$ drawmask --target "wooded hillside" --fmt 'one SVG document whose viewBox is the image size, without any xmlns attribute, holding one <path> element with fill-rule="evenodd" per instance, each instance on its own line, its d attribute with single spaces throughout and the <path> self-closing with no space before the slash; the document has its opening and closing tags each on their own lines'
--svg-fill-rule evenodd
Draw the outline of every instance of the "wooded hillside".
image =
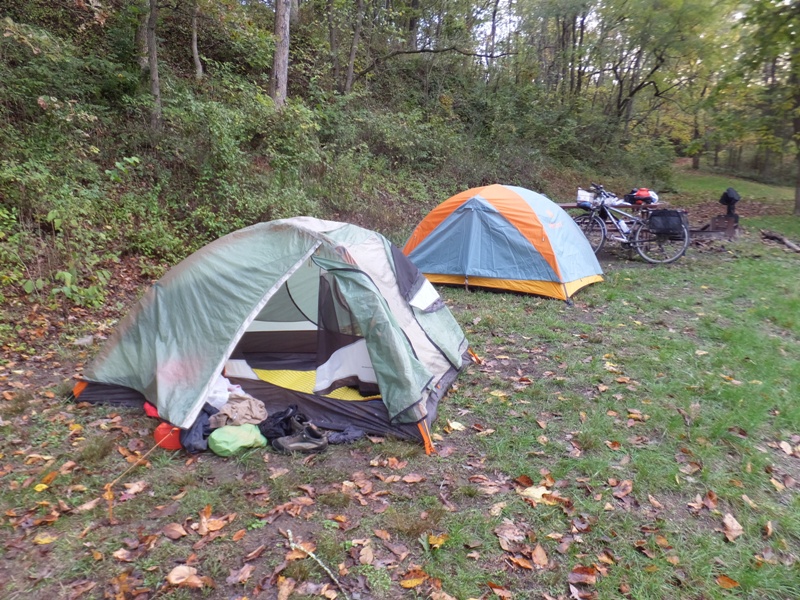
<svg viewBox="0 0 800 600">
<path fill-rule="evenodd" d="M 174 262 L 207 241 L 251 223 L 304 213 L 363 223 L 401 241 L 413 221 L 450 194 L 477 184 L 499 182 L 523 185 L 563 201 L 591 176 L 624 176 L 633 183 L 662 189 L 671 185 L 671 164 L 677 155 L 742 176 L 783 183 L 798 178 L 800 111 L 800 7 L 787 1 L 579 0 L 521 0 L 517 2 L 319 0 L 2 0 L 0 52 L 0 268 L 3 290 L 62 294 L 85 306 L 102 303 L 108 274 L 103 265 L 127 252 Z"/>
</svg>

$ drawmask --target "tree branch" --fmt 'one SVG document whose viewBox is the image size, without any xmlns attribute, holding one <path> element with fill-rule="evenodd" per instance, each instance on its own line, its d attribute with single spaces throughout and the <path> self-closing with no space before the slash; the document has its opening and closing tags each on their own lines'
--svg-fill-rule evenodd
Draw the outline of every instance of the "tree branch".
<svg viewBox="0 0 800 600">
<path fill-rule="evenodd" d="M 357 81 L 371 72 L 382 63 L 390 59 L 400 55 L 422 54 L 429 53 L 431 54 L 453 52 L 464 56 L 493 59 L 517 54 L 516 52 L 486 53 L 479 53 L 468 51 L 453 46 L 444 48 L 424 48 L 413 50 L 397 50 L 382 56 L 375 58 L 370 65 L 355 75 L 353 82 Z"/>
</svg>

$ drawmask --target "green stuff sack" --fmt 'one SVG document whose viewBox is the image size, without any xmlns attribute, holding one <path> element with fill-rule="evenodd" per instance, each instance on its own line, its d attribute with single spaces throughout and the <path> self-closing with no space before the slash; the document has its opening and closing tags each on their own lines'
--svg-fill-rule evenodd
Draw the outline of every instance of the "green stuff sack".
<svg viewBox="0 0 800 600">
<path fill-rule="evenodd" d="M 234 425 L 220 427 L 212 432 L 208 439 L 208 446 L 214 453 L 220 456 L 227 457 L 247 448 L 254 448 L 265 447 L 267 444 L 267 440 L 260 432 L 257 426 L 253 424 Z"/>
</svg>

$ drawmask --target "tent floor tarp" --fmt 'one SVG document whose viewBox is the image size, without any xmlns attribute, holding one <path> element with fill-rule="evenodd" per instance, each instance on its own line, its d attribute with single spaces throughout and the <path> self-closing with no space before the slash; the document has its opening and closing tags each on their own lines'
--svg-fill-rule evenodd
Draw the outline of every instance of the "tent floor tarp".
<svg viewBox="0 0 800 600">
<path fill-rule="evenodd" d="M 339 388 L 323 396 L 308 392 L 309 381 L 313 381 L 313 359 L 301 353 L 259 353 L 243 359 L 228 362 L 226 373 L 231 384 L 238 385 L 247 393 L 263 402 L 270 415 L 283 410 L 292 405 L 297 405 L 299 410 L 319 427 L 330 430 L 342 431 L 355 422 L 367 433 L 375 435 L 386 435 L 404 439 L 420 440 L 420 427 L 425 427 L 426 423 L 408 424 L 394 424 L 390 423 L 387 409 L 380 396 L 362 396 L 356 387 Z M 141 408 L 146 400 L 142 394 L 133 389 L 115 385 L 90 382 L 80 395 L 80 400 L 95 404 L 107 404 Z M 436 419 L 438 402 L 457 376 L 457 371 L 453 370 L 450 375 L 440 381 L 438 387 L 441 391 L 430 395 L 427 404 L 427 422 L 431 423 Z M 303 368 L 312 378 L 299 376 L 300 371 L 289 371 L 287 365 Z M 243 377 L 227 374 L 228 370 L 238 373 L 254 373 Z"/>
</svg>

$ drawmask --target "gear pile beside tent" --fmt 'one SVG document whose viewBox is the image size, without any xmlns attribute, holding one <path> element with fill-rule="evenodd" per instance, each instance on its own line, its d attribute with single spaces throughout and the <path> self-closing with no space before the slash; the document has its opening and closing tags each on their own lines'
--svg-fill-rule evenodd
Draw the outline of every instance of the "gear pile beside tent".
<svg viewBox="0 0 800 600">
<path fill-rule="evenodd" d="M 461 329 L 431 284 L 397 248 L 379 234 L 350 224 L 300 217 L 253 225 L 220 238 L 188 257 L 157 282 L 119 325 L 72 393 L 82 401 L 142 406 L 147 400 L 164 420 L 186 433 L 199 425 L 202 439 L 206 440 L 205 419 L 210 423 L 232 398 L 229 384 L 240 398 L 254 398 L 272 416 L 294 407 L 314 428 L 287 420 L 291 432 L 315 436 L 318 428 L 342 432 L 348 429 L 420 441 L 431 451 L 430 425 L 436 418 L 438 403 L 463 367 L 468 345 Z M 261 415 L 252 415 L 249 425 L 254 425 Z"/>
</svg>

